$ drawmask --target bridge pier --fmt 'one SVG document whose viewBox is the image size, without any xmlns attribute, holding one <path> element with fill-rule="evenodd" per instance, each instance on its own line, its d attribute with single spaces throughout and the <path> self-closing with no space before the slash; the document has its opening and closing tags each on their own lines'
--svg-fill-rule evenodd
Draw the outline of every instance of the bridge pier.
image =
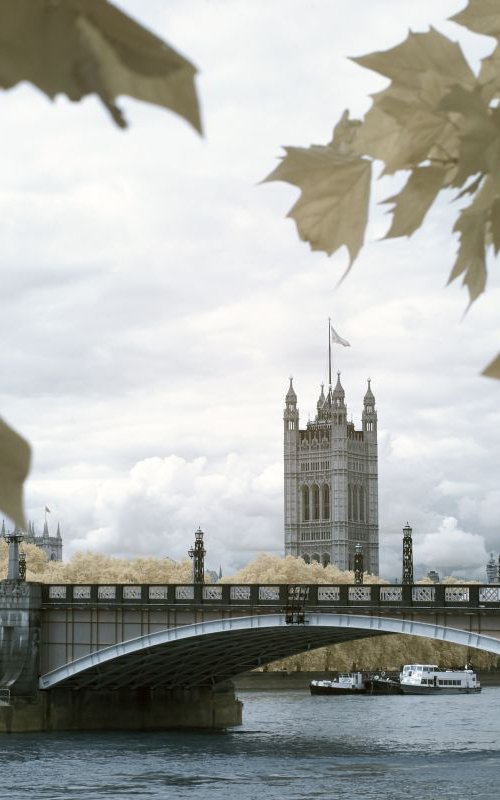
<svg viewBox="0 0 500 800">
<path fill-rule="evenodd" d="M 242 704 L 235 696 L 234 687 L 230 681 L 215 687 L 196 687 L 189 689 L 148 688 L 109 690 L 74 690 L 61 688 L 41 691 L 30 697 L 12 697 L 9 706 L 0 705 L 0 733 L 83 730 L 157 730 L 180 729 L 222 729 L 242 724 Z"/>
<path fill-rule="evenodd" d="M 38 678 L 40 670 L 40 639 L 42 596 L 40 584 L 23 582 L 17 579 L 0 580 L 0 689 L 3 695 L 9 695 L 13 697 L 34 695 L 38 690 Z"/>
</svg>

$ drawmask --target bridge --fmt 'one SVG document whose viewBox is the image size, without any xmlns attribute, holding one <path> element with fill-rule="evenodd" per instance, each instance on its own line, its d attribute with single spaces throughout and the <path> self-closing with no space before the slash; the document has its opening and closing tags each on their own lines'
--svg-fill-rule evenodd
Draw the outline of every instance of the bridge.
<svg viewBox="0 0 500 800">
<path fill-rule="evenodd" d="M 193 703 L 209 705 L 208 724 L 234 724 L 238 716 L 233 695 L 224 711 L 223 698 L 227 680 L 244 671 L 296 653 L 339 642 L 396 633 L 456 643 L 500 654 L 500 587 L 492 585 L 248 585 L 124 585 L 108 584 L 48 585 L 3 580 L 0 584 L 0 689 L 9 689 L 13 697 L 36 695 L 50 717 L 52 728 L 70 724 L 61 709 L 71 704 L 75 727 L 81 725 L 85 707 L 95 716 L 97 704 L 112 699 L 116 713 L 123 714 L 124 697 L 135 708 L 154 707 L 159 697 L 186 720 L 186 696 L 196 720 Z"/>
</svg>

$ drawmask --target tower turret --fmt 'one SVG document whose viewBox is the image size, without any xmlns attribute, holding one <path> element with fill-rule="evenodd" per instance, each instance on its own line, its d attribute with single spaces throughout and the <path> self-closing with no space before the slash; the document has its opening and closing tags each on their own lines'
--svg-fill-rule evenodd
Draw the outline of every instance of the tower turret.
<svg viewBox="0 0 500 800">
<path fill-rule="evenodd" d="M 371 389 L 371 379 L 368 379 L 368 387 L 364 397 L 364 405 L 362 415 L 362 429 L 365 434 L 373 434 L 376 440 L 377 428 L 377 413 L 375 409 L 375 398 Z"/>
<path fill-rule="evenodd" d="M 284 510 L 285 532 L 285 552 L 290 552 L 291 543 L 297 539 L 298 518 L 298 503 L 299 503 L 297 482 L 298 476 L 298 447 L 300 433 L 299 428 L 299 411 L 297 407 L 297 396 L 293 387 L 293 380 L 290 376 L 290 385 L 285 398 L 284 421 L 284 473 L 285 495 Z M 295 547 L 292 555 L 299 555 Z"/>
<path fill-rule="evenodd" d="M 290 385 L 285 399 L 284 422 L 284 432 L 298 430 L 299 414 L 297 407 L 297 396 L 293 387 L 293 378 L 290 376 Z"/>
<path fill-rule="evenodd" d="M 318 412 L 322 410 L 325 403 L 324 386 L 323 382 L 321 385 L 321 389 L 319 397 L 317 403 L 317 408 Z"/>
<path fill-rule="evenodd" d="M 345 393 L 340 380 L 340 371 L 337 374 L 337 381 L 334 389 L 330 391 L 330 397 L 332 420 L 333 424 L 346 424 L 347 420 L 347 410 L 345 402 Z"/>
</svg>

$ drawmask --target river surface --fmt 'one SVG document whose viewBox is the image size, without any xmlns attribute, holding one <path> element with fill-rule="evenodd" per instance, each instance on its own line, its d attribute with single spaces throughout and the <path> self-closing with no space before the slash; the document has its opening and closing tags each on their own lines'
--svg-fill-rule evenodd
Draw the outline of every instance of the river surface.
<svg viewBox="0 0 500 800">
<path fill-rule="evenodd" d="M 384 696 L 344 697 L 312 697 L 305 691 L 239 692 L 244 704 L 244 726 L 222 733 L 114 733 L 16 734 L 0 738 L 0 799 L 5 800 L 105 800 L 116 799 L 155 800 L 170 798 L 252 800 L 346 799 L 353 800 L 492 800 L 500 795 L 500 687 L 485 688 L 480 695 L 437 697 Z"/>
</svg>

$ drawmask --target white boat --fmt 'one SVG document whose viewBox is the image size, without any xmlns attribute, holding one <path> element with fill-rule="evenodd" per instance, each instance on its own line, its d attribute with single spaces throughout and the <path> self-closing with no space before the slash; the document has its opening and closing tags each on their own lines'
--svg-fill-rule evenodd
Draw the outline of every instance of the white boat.
<svg viewBox="0 0 500 800">
<path fill-rule="evenodd" d="M 436 665 L 414 664 L 412 665 L 404 665 L 400 677 L 400 691 L 404 694 L 421 694 L 430 695 L 453 694 L 467 694 L 481 692 L 481 686 L 473 670 L 467 667 L 462 670 L 442 670 Z"/>
<path fill-rule="evenodd" d="M 310 692 L 314 695 L 334 695 L 357 694 L 367 693 L 362 672 L 352 672 L 350 673 L 340 673 L 335 680 L 313 680 L 310 684 Z"/>
</svg>

